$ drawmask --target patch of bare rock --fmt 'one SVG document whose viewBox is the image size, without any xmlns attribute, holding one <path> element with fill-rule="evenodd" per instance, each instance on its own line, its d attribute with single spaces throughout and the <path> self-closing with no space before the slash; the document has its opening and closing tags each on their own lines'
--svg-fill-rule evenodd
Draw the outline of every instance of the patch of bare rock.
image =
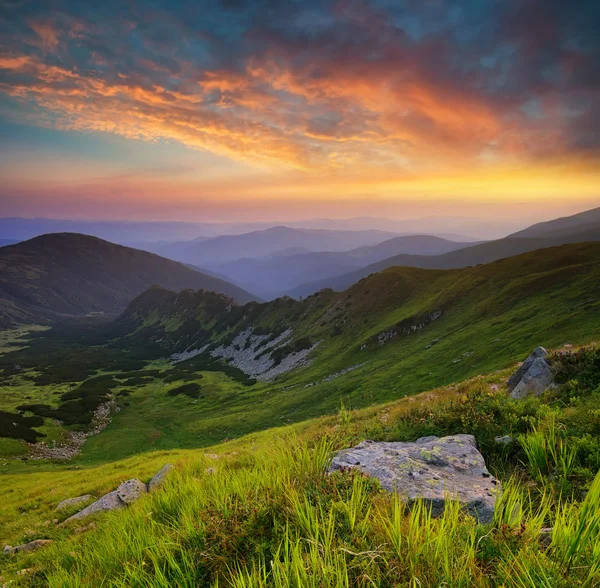
<svg viewBox="0 0 600 588">
<path fill-rule="evenodd" d="M 110 424 L 112 415 L 119 410 L 115 399 L 111 397 L 108 401 L 98 406 L 94 413 L 91 426 L 89 430 L 85 432 L 75 432 L 71 431 L 67 432 L 65 442 L 51 447 L 46 442 L 29 443 L 29 452 L 28 459 L 36 460 L 49 459 L 59 459 L 63 460 L 71 459 L 80 454 L 83 446 L 88 438 L 101 432 Z"/>
<path fill-rule="evenodd" d="M 398 493 L 409 505 L 420 498 L 430 505 L 435 516 L 442 514 L 448 500 L 456 500 L 483 524 L 492 520 L 500 484 L 490 473 L 472 435 L 460 434 L 441 438 L 434 436 L 423 437 L 414 442 L 382 442 L 364 441 L 355 447 L 340 451 L 334 458 L 329 468 L 329 472 L 347 469 L 356 469 L 379 480 L 385 490 Z"/>
<path fill-rule="evenodd" d="M 173 466 L 167 463 L 147 484 L 136 478 L 128 480 L 120 484 L 116 490 L 108 493 L 64 521 L 63 524 L 75 520 L 103 511 L 110 511 L 120 509 L 134 502 L 146 493 L 155 491 L 164 481 Z M 89 495 L 68 499 L 60 503 L 59 506 L 64 503 L 70 501 L 70 505 L 82 502 L 86 499 L 89 499 Z"/>
</svg>

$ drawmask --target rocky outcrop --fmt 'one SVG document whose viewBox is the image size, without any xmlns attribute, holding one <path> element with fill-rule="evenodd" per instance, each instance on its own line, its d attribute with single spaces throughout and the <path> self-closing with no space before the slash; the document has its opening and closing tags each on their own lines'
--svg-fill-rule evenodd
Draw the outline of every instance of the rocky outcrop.
<svg viewBox="0 0 600 588">
<path fill-rule="evenodd" d="M 116 490 L 105 495 L 82 510 L 68 518 L 65 522 L 67 522 L 88 516 L 98 512 L 116 510 L 125 506 L 124 502 L 120 499 Z"/>
<path fill-rule="evenodd" d="M 12 555 L 21 552 L 28 552 L 36 550 L 48 545 L 52 543 L 52 540 L 38 539 L 15 547 L 8 545 L 4 546 L 3 553 L 6 555 Z"/>
<path fill-rule="evenodd" d="M 544 347 L 537 347 L 529 356 L 512 376 L 507 380 L 507 386 L 511 394 L 511 398 L 520 399 L 530 396 L 537 396 L 543 393 L 552 383 L 554 378 L 552 370 L 546 359 L 548 353 Z"/>
<path fill-rule="evenodd" d="M 126 504 L 131 504 L 143 495 L 147 493 L 147 489 L 146 485 L 138 479 L 131 479 L 119 485 L 117 492 L 118 497 Z"/>
<path fill-rule="evenodd" d="M 469 513 L 483 523 L 491 522 L 493 516 L 499 483 L 487 470 L 483 456 L 477 449 L 475 438 L 470 435 L 454 435 L 441 438 L 433 436 L 420 438 L 415 443 L 364 441 L 355 447 L 340 451 L 334 458 L 328 471 L 357 469 L 370 476 L 377 478 L 385 490 L 398 492 L 409 504 L 419 498 L 431 504 L 433 515 L 442 514 L 448 499 L 457 500 L 468 509 Z"/>
<path fill-rule="evenodd" d="M 253 329 L 250 327 L 237 334 L 229 345 L 221 345 L 210 351 L 210 357 L 223 359 L 249 376 L 261 381 L 271 381 L 279 375 L 309 364 L 308 356 L 318 344 L 318 342 L 308 348 L 296 351 L 291 351 L 278 361 L 273 358 L 273 353 L 292 342 L 293 331 L 288 329 L 277 335 L 253 335 Z"/>
<path fill-rule="evenodd" d="M 63 500 L 57 505 L 56 510 L 62 510 L 83 502 L 87 502 L 92 499 L 92 495 L 86 494 L 88 495 L 84 495 Z"/>
<path fill-rule="evenodd" d="M 168 473 L 172 470 L 173 466 L 170 464 L 166 464 L 150 481 L 148 484 L 148 492 L 152 492 L 162 485 L 164 482 Z"/>
<path fill-rule="evenodd" d="M 105 495 L 82 510 L 65 520 L 63 524 L 75 520 L 100 512 L 116 510 L 124 507 L 134 502 L 146 493 L 157 489 L 163 482 L 167 474 L 172 468 L 171 464 L 166 464 L 150 481 L 147 485 L 136 478 L 128 480 L 120 484 L 117 489 Z M 84 498 L 88 498 L 91 496 L 87 495 L 84 497 L 79 497 L 68 499 L 58 504 L 57 509 L 63 504 L 68 503 L 64 508 L 78 502 L 82 502 Z"/>
</svg>

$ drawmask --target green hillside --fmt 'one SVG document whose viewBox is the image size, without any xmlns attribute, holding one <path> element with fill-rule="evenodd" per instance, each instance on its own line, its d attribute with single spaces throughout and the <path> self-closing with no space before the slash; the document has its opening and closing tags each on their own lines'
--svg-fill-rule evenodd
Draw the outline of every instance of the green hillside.
<svg viewBox="0 0 600 588">
<path fill-rule="evenodd" d="M 25 418 L 43 418 L 43 426 L 29 428 L 59 442 L 67 430 L 87 427 L 94 411 L 112 393 L 121 408 L 107 429 L 86 442 L 81 460 L 117 459 L 137 452 L 208 445 L 260 430 L 337 411 L 341 400 L 355 408 L 388 401 L 498 369 L 522 358 L 538 344 L 552 347 L 595 340 L 600 336 L 600 304 L 598 296 L 600 244 L 580 244 L 539 251 L 481 266 L 451 271 L 393 268 L 364 280 L 344 293 L 324 292 L 299 302 L 288 298 L 236 307 L 221 295 L 185 291 L 178 295 L 155 287 L 133 301 L 122 316 L 106 329 L 55 330 L 36 336 L 31 347 L 0 356 L 3 384 L 1 409 L 9 416 L 21 409 Z M 238 368 L 208 354 L 212 348 L 228 345 L 251 325 L 268 342 L 290 328 L 292 335 L 269 354 L 281 363 L 302 349 L 309 350 L 307 364 L 268 381 L 258 381 Z M 203 353 L 175 365 L 166 360 L 171 353 L 211 346 Z M 19 441 L 11 440 L 11 453 L 26 451 Z M 176 392 L 184 384 L 197 384 L 186 392 Z"/>
<path fill-rule="evenodd" d="M 236 587 L 405 586 L 548 587 L 595 586 L 600 580 L 599 555 L 600 533 L 600 478 L 595 475 L 600 465 L 597 409 L 600 390 L 600 354 L 596 348 L 554 354 L 551 360 L 557 373 L 558 388 L 527 402 L 510 400 L 503 385 L 509 370 L 367 409 L 350 411 L 343 406 L 332 416 L 252 435 L 200 451 L 161 451 L 94 466 L 43 464 L 0 475 L 5 490 L 0 510 L 0 538 L 11 544 L 36 539 L 51 539 L 55 543 L 33 554 L 0 555 L 0 567 L 11 586 L 227 586 Z M 433 518 L 422 502 L 407 511 L 402 501 L 383 491 L 375 481 L 348 471 L 327 476 L 323 472 L 334 450 L 356 444 L 361 440 L 411 440 L 426 434 L 446 435 L 459 432 L 474 434 L 493 474 L 503 482 L 504 490 L 491 523 L 482 526 L 455 506 L 447 507 L 442 517 Z M 60 525 L 77 507 L 55 512 L 55 505 L 63 499 L 89 493 L 98 497 L 134 475 L 146 481 L 167 462 L 177 464 L 164 488 L 126 509 Z M 511 435 L 515 441 L 506 446 L 495 442 L 494 435 Z M 530 451 L 541 438 L 541 464 Z"/>
<path fill-rule="evenodd" d="M 34 539 L 53 539 L 54 544 L 32 554 L 0 555 L 1 575 L 16 586 L 440 586 L 595 586 L 599 580 L 600 501 L 598 398 L 600 356 L 596 347 L 576 348 L 600 338 L 600 243 L 582 243 L 541 250 L 479 266 L 450 271 L 395 267 L 362 280 L 344 293 L 325 291 L 299 302 L 289 298 L 236 306 L 225 295 L 187 290 L 178 294 L 156 286 L 141 294 L 113 323 L 93 317 L 57 324 L 52 329 L 24 328 L 3 332 L 0 341 L 0 541 L 13 546 Z M 435 520 L 421 505 L 411 511 L 369 479 L 349 473 L 324 476 L 323 469 L 335 449 L 351 446 L 364 439 L 412 441 L 423 435 L 474 434 L 490 470 L 506 487 L 493 522 L 483 526 L 454 507 Z M 165 489 L 121 512 L 97 515 L 90 521 L 59 526 L 77 507 L 55 512 L 58 501 L 85 493 L 100 496 L 134 475 L 146 481 L 167 462 L 178 464 Z M 558 350 L 551 356 L 559 386 L 538 399 L 510 400 L 504 384 L 514 365 L 539 344 Z M 300 354 L 305 362 L 270 379 L 263 376 Z M 259 359 L 238 363 L 223 359 L 222 349 L 234 354 L 253 353 Z M 508 447 L 494 442 L 498 435 L 510 435 L 514 441 Z M 249 373 L 254 365 L 267 360 L 267 372 Z M 169 355 L 189 351 L 179 363 L 171 363 Z M 98 411 L 109 410 L 110 420 L 98 421 Z M 77 442 L 93 426 L 97 433 Z"/>
</svg>

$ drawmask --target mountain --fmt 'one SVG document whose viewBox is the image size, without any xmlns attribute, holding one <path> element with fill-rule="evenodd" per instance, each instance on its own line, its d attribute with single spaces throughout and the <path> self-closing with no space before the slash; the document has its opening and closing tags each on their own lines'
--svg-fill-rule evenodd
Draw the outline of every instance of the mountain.
<svg viewBox="0 0 600 588">
<path fill-rule="evenodd" d="M 535 224 L 521 231 L 508 235 L 512 238 L 537 238 L 558 237 L 572 234 L 576 232 L 587 232 L 595 230 L 600 226 L 600 207 L 573 215 L 560 218 L 545 222 Z"/>
<path fill-rule="evenodd" d="M 178 291 L 186 288 L 214 290 L 236 299 L 240 304 L 254 299 L 253 295 L 227 282 L 193 270 L 181 264 L 150 253 L 121 246 L 87 235 L 63 233 L 45 235 L 0 249 L 0 324 L 4 326 L 14 323 L 45 321 L 67 315 L 81 316 L 91 313 L 114 314 L 123 310 L 131 299 L 153 285 L 158 284 Z"/>
<path fill-rule="evenodd" d="M 209 345 L 231 359 L 248 355 L 241 363 L 245 372 L 254 360 L 249 357 L 254 351 L 268 356 L 278 349 L 280 361 L 309 347 L 316 363 L 326 357 L 347 366 L 343 356 L 348 356 L 357 361 L 371 357 L 368 353 L 393 340 L 411 341 L 412 333 L 426 328 L 432 338 L 469 338 L 468 333 L 480 320 L 492 321 L 494 333 L 509 327 L 512 317 L 524 315 L 535 298 L 539 321 L 557 310 L 540 306 L 542 297 L 554 295 L 565 296 L 563 313 L 564 319 L 578 307 L 588 315 L 600 304 L 597 294 L 600 272 L 600 243 L 581 243 L 538 250 L 489 263 L 460 269 L 438 270 L 409 267 L 393 267 L 362 280 L 343 292 L 324 290 L 299 302 L 289 298 L 282 298 L 266 303 L 252 303 L 232 308 L 226 297 L 211 293 L 149 291 L 134 299 L 114 324 L 126 337 L 127 345 L 135 345 L 136 340 L 152 340 L 168 354 Z M 554 317 L 554 328 L 563 323 Z M 552 321 L 543 329 L 551 329 Z"/>
<path fill-rule="evenodd" d="M 441 255 L 430 256 L 414 255 L 397 255 L 349 272 L 333 277 L 309 282 L 288 291 L 287 294 L 293 297 L 307 296 L 324 288 L 331 288 L 338 291 L 343 290 L 370 274 L 382 271 L 392 266 L 407 266 L 434 269 L 443 269 L 458 268 L 487 263 L 507 257 L 539 249 L 565 244 L 600 240 L 600 222 L 587 221 L 581 225 L 574 225 L 569 231 L 566 227 L 551 229 L 545 234 L 539 231 L 540 237 L 529 237 L 516 235 L 463 248 Z M 560 219 L 567 224 L 567 219 Z"/>
<path fill-rule="evenodd" d="M 18 242 L 18 240 L 16 239 L 0 239 L 0 247 L 4 247 L 5 246 L 14 244 Z"/>
<path fill-rule="evenodd" d="M 236 235 L 226 235 L 206 240 L 196 240 L 174 243 L 165 247 L 160 250 L 161 255 L 183 262 L 219 270 L 218 265 L 242 258 L 259 258 L 292 248 L 302 248 L 312 251 L 342 251 L 362 246 L 376 244 L 396 236 L 392 233 L 374 230 L 360 231 L 340 231 L 297 229 L 282 226 Z"/>
<path fill-rule="evenodd" d="M 327 279 L 365 266 L 394 255 L 407 254 L 437 255 L 469 246 L 472 243 L 460 243 L 428 235 L 413 235 L 396 237 L 371 246 L 360 247 L 346 252 L 311 252 L 294 254 L 294 249 L 290 249 L 270 255 L 265 259 L 241 259 L 218 266 L 220 274 L 267 299 L 271 299 L 290 291 L 308 281 Z"/>
<path fill-rule="evenodd" d="M 221 295 L 185 291 L 177 293 L 154 289 L 133 300 L 112 326 L 112 345 L 131 355 L 142 349 L 151 356 L 177 359 L 164 375 L 170 381 L 201 378 L 203 400 L 194 416 L 190 448 L 201 434 L 208 444 L 261 429 L 336 412 L 342 398 L 345 405 L 357 408 L 405 396 L 498 369 L 520 359 L 538 345 L 553 347 L 597 340 L 600 335 L 600 243 L 582 243 L 544 249 L 477 266 L 447 270 L 394 267 L 368 277 L 342 293 L 326 290 L 299 301 L 289 298 L 234 307 Z M 113 446 L 117 455 L 124 457 L 123 436 Z M 153 417 L 157 425 L 164 417 L 164 408 Z M 212 372 L 225 372 L 230 379 L 224 384 L 220 375 Z M 98 451 L 106 450 L 106 444 L 98 445 Z M 158 443 L 156 449 L 170 446 Z"/>
</svg>

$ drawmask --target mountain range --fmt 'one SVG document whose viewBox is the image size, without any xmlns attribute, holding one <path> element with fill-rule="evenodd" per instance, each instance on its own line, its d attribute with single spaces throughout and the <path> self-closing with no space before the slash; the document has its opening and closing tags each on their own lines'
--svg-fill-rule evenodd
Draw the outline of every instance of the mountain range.
<svg viewBox="0 0 600 588">
<path fill-rule="evenodd" d="M 333 276 L 354 270 L 398 254 L 438 255 L 470 246 L 468 242 L 456 242 L 429 235 L 411 235 L 395 237 L 371 246 L 365 246 L 341 252 L 331 251 L 307 252 L 298 252 L 294 250 L 285 250 L 262 259 L 244 258 L 216 266 L 222 276 L 267 299 L 271 299 L 286 294 L 307 281 L 307 276 L 311 279 L 327 279 Z"/>
<path fill-rule="evenodd" d="M 160 249 L 160 254 L 175 260 L 201 267 L 205 266 L 214 269 L 220 268 L 221 264 L 244 258 L 262 258 L 285 250 L 326 251 L 344 251 L 358 247 L 378 244 L 398 235 L 391 233 L 373 230 L 363 231 L 351 231 L 300 229 L 279 226 L 237 235 L 225 235 L 209 239 L 204 238 L 170 244 Z"/>
<path fill-rule="evenodd" d="M 41 236 L 30 240 L 0 248 L 0 326 L 4 327 L 12 324 L 40 322 L 67 316 L 79 316 L 91 313 L 116 314 L 123 310 L 132 298 L 156 284 L 179 291 L 186 288 L 211 290 L 222 293 L 243 303 L 256 299 L 253 295 L 230 283 L 194 270 L 180 263 L 146 252 L 121 246 L 87 235 L 59 233 Z"/>
<path fill-rule="evenodd" d="M 305 283 L 286 292 L 289 296 L 296 297 L 306 296 L 325 288 L 331 288 L 337 291 L 343 290 L 365 277 L 395 266 L 406 266 L 433 269 L 444 269 L 459 268 L 487 263 L 518 254 L 563 244 L 600 240 L 600 207 L 573 216 L 535 225 L 505 238 L 464 247 L 439 255 L 396 255 L 345 273 Z"/>
</svg>

